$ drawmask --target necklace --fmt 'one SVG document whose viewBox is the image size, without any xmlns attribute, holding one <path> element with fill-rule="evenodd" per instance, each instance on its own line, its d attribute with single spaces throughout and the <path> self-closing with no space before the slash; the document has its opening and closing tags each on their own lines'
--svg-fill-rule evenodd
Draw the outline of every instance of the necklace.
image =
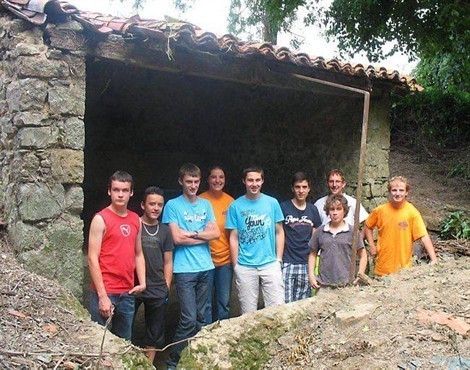
<svg viewBox="0 0 470 370">
<path fill-rule="evenodd" d="M 156 225 L 157 227 L 155 232 L 154 233 L 150 233 L 147 228 L 146 226 L 142 221 L 142 224 L 146 232 L 149 236 L 154 236 L 158 234 L 159 230 L 159 223 Z"/>
</svg>

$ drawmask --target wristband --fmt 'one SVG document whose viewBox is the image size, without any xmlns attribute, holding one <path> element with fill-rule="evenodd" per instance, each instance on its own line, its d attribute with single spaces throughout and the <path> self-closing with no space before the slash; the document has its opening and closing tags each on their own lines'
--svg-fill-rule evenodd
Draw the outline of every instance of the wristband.
<svg viewBox="0 0 470 370">
<path fill-rule="evenodd" d="M 196 239 L 198 239 L 198 231 L 194 231 L 195 234 L 193 238 Z"/>
</svg>

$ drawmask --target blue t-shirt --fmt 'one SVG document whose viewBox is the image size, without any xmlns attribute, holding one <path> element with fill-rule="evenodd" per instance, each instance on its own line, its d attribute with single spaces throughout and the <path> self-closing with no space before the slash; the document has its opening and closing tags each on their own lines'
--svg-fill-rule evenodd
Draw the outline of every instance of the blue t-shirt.
<svg viewBox="0 0 470 370">
<path fill-rule="evenodd" d="M 238 264 L 250 267 L 260 267 L 272 263 L 276 261 L 275 230 L 275 224 L 284 220 L 279 203 L 276 199 L 261 193 L 261 195 L 257 200 L 249 200 L 244 196 L 240 197 L 231 204 L 228 211 L 225 228 L 228 229 L 234 229 L 238 230 L 239 247 Z"/>
<path fill-rule="evenodd" d="M 308 244 L 312 235 L 312 229 L 321 226 L 321 219 L 317 209 L 313 204 L 307 202 L 305 210 L 301 210 L 294 206 L 291 199 L 281 203 L 281 207 L 284 217 L 283 225 L 285 233 L 285 247 L 283 257 L 283 261 L 288 263 L 303 264 L 308 263 L 308 258 L 310 251 Z"/>
<path fill-rule="evenodd" d="M 163 212 L 162 222 L 169 224 L 173 223 L 178 225 L 180 229 L 188 231 L 203 231 L 207 223 L 215 220 L 211 204 L 205 199 L 199 198 L 195 204 L 187 201 L 182 195 L 167 202 Z M 209 244 L 205 243 L 196 245 L 175 245 L 174 254 L 174 273 L 188 273 L 206 271 L 214 268 L 210 253 Z"/>
</svg>

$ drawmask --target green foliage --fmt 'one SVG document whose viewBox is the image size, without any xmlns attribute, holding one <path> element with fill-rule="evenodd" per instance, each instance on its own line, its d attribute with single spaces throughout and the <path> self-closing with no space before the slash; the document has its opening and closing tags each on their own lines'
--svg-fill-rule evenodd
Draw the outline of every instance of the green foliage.
<svg viewBox="0 0 470 370">
<path fill-rule="evenodd" d="M 457 211 L 448 215 L 444 221 L 440 234 L 443 239 L 470 239 L 470 217 L 462 211 Z"/>
<path fill-rule="evenodd" d="M 429 56 L 422 56 L 421 59 L 414 72 L 415 77 L 421 86 L 434 86 L 447 91 L 454 91 L 458 90 L 465 91 L 470 91 L 470 67 L 467 59 L 451 53 L 444 53 L 440 52 Z"/>
<path fill-rule="evenodd" d="M 459 91 L 442 91 L 438 89 L 430 88 L 422 92 L 403 97 L 397 98 L 392 106 L 392 135 L 399 133 L 404 134 L 412 140 L 411 144 L 426 145 L 439 148 L 456 149 L 465 150 L 470 144 L 470 93 Z"/>
<path fill-rule="evenodd" d="M 325 14 L 323 22 L 327 29 L 327 34 L 337 39 L 341 49 L 352 54 L 362 50 L 366 51 L 368 58 L 372 60 L 376 60 L 400 51 L 414 57 L 421 55 L 432 55 L 440 52 L 457 54 L 468 60 L 466 48 L 470 40 L 470 6 L 468 2 L 457 0 L 452 1 L 426 0 L 391 1 L 386 0 L 334 0 Z M 389 52 L 383 51 L 387 43 L 393 41 L 397 43 Z"/>
</svg>

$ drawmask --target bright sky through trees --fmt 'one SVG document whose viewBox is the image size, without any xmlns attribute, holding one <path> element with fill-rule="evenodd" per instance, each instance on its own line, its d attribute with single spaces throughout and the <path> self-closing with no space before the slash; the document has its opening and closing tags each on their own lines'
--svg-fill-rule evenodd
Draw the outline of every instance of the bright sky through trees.
<svg viewBox="0 0 470 370">
<path fill-rule="evenodd" d="M 144 8 L 138 11 L 141 18 L 163 20 L 165 15 L 192 23 L 207 31 L 220 35 L 227 32 L 227 17 L 229 12 L 230 0 L 197 0 L 192 7 L 184 13 L 174 7 L 172 0 L 147 0 L 144 4 Z M 299 20 L 290 31 L 294 34 L 303 36 L 304 41 L 299 50 L 313 56 L 321 56 L 327 59 L 338 57 L 339 53 L 335 43 L 327 41 L 321 34 L 321 30 L 317 27 L 304 27 Z M 68 0 L 73 4 L 77 6 L 80 10 L 95 11 L 105 14 L 109 14 L 128 18 L 136 13 L 132 8 L 133 0 L 126 0 L 122 3 L 117 0 Z M 409 74 L 417 62 L 409 63 L 407 57 L 399 54 L 374 64 L 377 68 L 383 66 L 389 69 L 395 69 L 402 73 Z M 278 37 L 278 44 L 292 49 L 290 43 L 291 34 L 280 33 Z M 348 61 L 368 65 L 370 61 L 363 55 L 358 55 L 353 59 Z M 237 35 L 243 39 L 248 39 L 247 35 Z M 328 5 L 329 0 L 323 0 L 323 4 Z M 342 61 L 346 61 L 344 58 L 338 58 Z"/>
</svg>

